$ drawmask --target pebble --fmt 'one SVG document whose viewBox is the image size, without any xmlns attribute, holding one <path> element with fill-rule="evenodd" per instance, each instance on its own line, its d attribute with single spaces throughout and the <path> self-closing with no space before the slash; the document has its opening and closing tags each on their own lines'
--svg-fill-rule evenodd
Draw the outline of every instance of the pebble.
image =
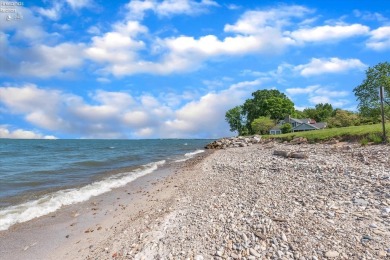
<svg viewBox="0 0 390 260">
<path fill-rule="evenodd" d="M 325 257 L 330 258 L 334 258 L 339 256 L 339 252 L 335 251 L 329 251 L 325 253 Z"/>
<path fill-rule="evenodd" d="M 377 145 L 362 147 L 357 144 L 347 144 L 352 149 L 342 149 L 343 145 L 339 143 L 331 144 L 281 144 L 270 141 L 260 141 L 249 146 L 239 148 L 237 143 L 232 143 L 233 148 L 226 147 L 212 153 L 199 162 L 188 165 L 182 178 L 174 176 L 175 193 L 167 205 L 163 204 L 147 212 L 149 222 L 153 225 L 143 223 L 146 219 L 141 219 L 143 227 L 128 228 L 127 234 L 119 229 L 115 237 L 115 244 L 106 244 L 120 253 L 126 252 L 129 259 L 232 259 L 293 259 L 313 260 L 325 258 L 336 259 L 374 259 L 390 253 L 390 237 L 386 228 L 390 211 L 390 195 L 388 189 L 390 182 L 390 170 L 387 166 L 390 162 L 390 146 Z M 305 158 L 294 158 L 274 155 L 274 151 L 283 151 L 287 154 L 306 154 Z M 155 222 L 154 210 L 159 216 L 159 220 Z M 236 142 L 253 142 L 244 138 Z M 91 253 L 91 259 L 100 257 Z M 134 243 L 138 247 L 130 247 Z"/>
<path fill-rule="evenodd" d="M 260 257 L 261 256 L 255 249 L 251 248 L 249 250 L 250 254 L 256 257 Z"/>
</svg>

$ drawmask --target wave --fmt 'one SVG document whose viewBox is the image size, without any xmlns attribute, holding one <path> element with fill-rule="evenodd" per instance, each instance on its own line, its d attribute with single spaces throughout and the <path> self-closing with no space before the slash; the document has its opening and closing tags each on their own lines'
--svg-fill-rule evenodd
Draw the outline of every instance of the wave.
<svg viewBox="0 0 390 260">
<path fill-rule="evenodd" d="M 203 150 L 199 150 L 201 149 L 197 150 L 193 152 L 186 153 L 184 154 L 185 158 L 183 158 L 175 160 L 175 162 L 183 162 L 188 160 L 189 159 L 193 157 L 197 154 L 202 153 L 205 151 Z"/>
<path fill-rule="evenodd" d="M 200 149 L 193 152 L 187 153 L 184 155 L 187 157 L 192 157 L 197 154 L 205 152 L 203 151 L 205 150 L 200 150 Z"/>
<path fill-rule="evenodd" d="M 28 221 L 35 218 L 51 213 L 61 208 L 62 206 L 69 205 L 85 201 L 92 197 L 97 196 L 110 191 L 115 188 L 121 187 L 135 180 L 156 170 L 159 166 L 164 164 L 165 160 L 147 164 L 140 169 L 130 172 L 119 174 L 100 181 L 95 182 L 77 189 L 70 189 L 58 191 L 54 193 L 43 196 L 42 198 L 17 205 L 8 207 L 0 211 L 0 230 L 6 230 L 14 224 Z"/>
</svg>

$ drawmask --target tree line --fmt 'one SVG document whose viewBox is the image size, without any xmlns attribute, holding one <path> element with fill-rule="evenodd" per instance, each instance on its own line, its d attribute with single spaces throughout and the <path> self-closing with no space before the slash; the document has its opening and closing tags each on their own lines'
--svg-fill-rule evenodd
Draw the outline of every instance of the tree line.
<svg viewBox="0 0 390 260">
<path fill-rule="evenodd" d="M 384 98 L 386 103 L 385 110 L 386 117 L 390 119 L 390 63 L 384 62 L 376 65 L 367 69 L 366 73 L 366 77 L 362 83 L 353 90 L 358 102 L 358 110 L 357 112 L 334 108 L 331 104 L 325 103 L 316 104 L 314 108 L 307 108 L 302 111 L 296 110 L 292 101 L 283 93 L 277 90 L 258 90 L 252 93 L 252 98 L 247 99 L 243 104 L 228 110 L 225 115 L 225 119 L 228 123 L 232 132 L 237 131 L 239 135 L 262 134 L 268 134 L 270 129 L 277 124 L 279 120 L 283 119 L 287 116 L 298 118 L 309 118 L 313 119 L 317 122 L 327 122 L 329 128 L 338 127 L 355 126 L 365 124 L 374 124 L 380 122 L 380 109 L 379 88 L 383 86 L 385 91 Z M 283 125 L 282 132 L 288 132 L 292 130 L 290 124 Z"/>
</svg>

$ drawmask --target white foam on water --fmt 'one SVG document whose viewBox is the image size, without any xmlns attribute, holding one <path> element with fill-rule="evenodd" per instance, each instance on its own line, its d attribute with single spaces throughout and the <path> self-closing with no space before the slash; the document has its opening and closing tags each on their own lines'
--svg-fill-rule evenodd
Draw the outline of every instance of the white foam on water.
<svg viewBox="0 0 390 260">
<path fill-rule="evenodd" d="M 73 189 L 61 190 L 51 194 L 49 194 L 39 199 L 21 204 L 8 207 L 0 211 L 0 230 L 6 230 L 14 224 L 28 221 L 35 218 L 51 213 L 59 209 L 63 206 L 85 201 L 95 196 L 108 192 L 115 188 L 121 187 L 133 181 L 142 176 L 149 174 L 156 170 L 159 166 L 164 164 L 165 160 L 160 161 L 144 165 L 142 169 L 113 176 L 103 180 L 95 182 L 77 189 Z"/>
<path fill-rule="evenodd" d="M 203 150 L 198 149 L 198 150 L 184 154 L 185 158 L 179 159 L 174 161 L 177 162 L 182 162 L 186 161 L 191 158 L 195 156 L 197 154 L 202 153 L 205 151 Z"/>
<path fill-rule="evenodd" d="M 195 152 L 186 153 L 185 156 L 188 157 L 192 157 L 197 154 L 202 153 L 205 151 L 203 150 L 197 149 L 199 150 L 193 151 Z"/>
</svg>

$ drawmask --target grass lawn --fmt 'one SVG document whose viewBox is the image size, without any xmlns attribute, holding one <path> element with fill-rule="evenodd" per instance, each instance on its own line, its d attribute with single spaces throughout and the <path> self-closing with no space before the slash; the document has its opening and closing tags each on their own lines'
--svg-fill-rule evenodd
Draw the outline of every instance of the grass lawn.
<svg viewBox="0 0 390 260">
<path fill-rule="evenodd" d="M 268 135 L 263 137 L 268 138 L 273 138 L 278 139 L 284 141 L 289 141 L 296 137 L 305 137 L 310 142 L 326 141 L 334 138 L 343 141 L 358 141 L 364 144 L 371 142 L 378 143 L 382 142 L 382 124 L 375 124 L 373 125 L 366 125 L 337 128 L 318 130 L 299 132 L 290 133 L 286 134 L 274 135 Z M 386 132 L 388 141 L 390 141 L 390 123 L 386 123 Z"/>
</svg>

